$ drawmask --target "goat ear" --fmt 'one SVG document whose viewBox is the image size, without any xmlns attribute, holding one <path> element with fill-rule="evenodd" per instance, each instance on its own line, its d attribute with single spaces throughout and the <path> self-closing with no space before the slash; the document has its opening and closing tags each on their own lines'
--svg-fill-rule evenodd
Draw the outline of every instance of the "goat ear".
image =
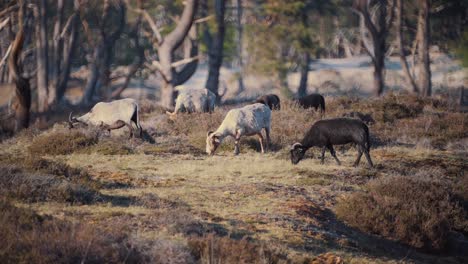
<svg viewBox="0 0 468 264">
<path fill-rule="evenodd" d="M 291 150 L 294 150 L 298 148 L 302 148 L 303 146 L 301 143 L 297 142 L 295 143 L 291 146 Z"/>
<path fill-rule="evenodd" d="M 207 133 L 207 137 L 208 137 L 215 132 L 211 131 L 208 131 Z"/>
</svg>

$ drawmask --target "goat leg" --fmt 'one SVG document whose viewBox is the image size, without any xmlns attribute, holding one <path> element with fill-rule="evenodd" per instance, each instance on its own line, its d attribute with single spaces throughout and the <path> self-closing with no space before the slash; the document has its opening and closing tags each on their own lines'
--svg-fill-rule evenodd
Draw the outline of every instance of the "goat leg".
<svg viewBox="0 0 468 264">
<path fill-rule="evenodd" d="M 331 154 L 334 158 L 338 164 L 339 165 L 341 165 L 341 163 L 338 158 L 337 159 L 336 153 L 332 145 L 329 145 L 328 148 L 329 149 Z"/>
<path fill-rule="evenodd" d="M 326 147 L 325 145 L 322 149 L 321 154 L 321 164 L 324 164 L 324 160 L 325 156 Z"/>
<path fill-rule="evenodd" d="M 262 154 L 265 153 L 264 144 L 264 139 L 261 133 L 256 134 L 258 135 L 259 140 L 261 148 L 261 152 Z"/>
<path fill-rule="evenodd" d="M 356 160 L 353 165 L 355 167 L 357 167 L 359 165 L 361 157 L 362 157 L 363 151 L 363 147 L 360 145 L 357 146 L 358 150 L 358 155 Z"/>
</svg>

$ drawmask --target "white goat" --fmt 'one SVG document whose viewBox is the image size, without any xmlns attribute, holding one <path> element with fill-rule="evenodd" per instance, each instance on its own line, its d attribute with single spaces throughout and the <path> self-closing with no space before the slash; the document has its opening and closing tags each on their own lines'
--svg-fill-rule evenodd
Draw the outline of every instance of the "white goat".
<svg viewBox="0 0 468 264">
<path fill-rule="evenodd" d="M 133 99 L 127 98 L 125 99 L 117 100 L 110 102 L 99 102 L 87 113 L 79 117 L 72 117 L 72 113 L 70 113 L 69 120 L 70 127 L 73 127 L 73 123 L 82 123 L 86 125 L 91 125 L 98 126 L 109 131 L 113 129 L 118 129 L 124 126 L 128 127 L 130 131 L 130 137 L 133 137 L 134 128 L 132 127 L 132 121 L 135 125 L 140 137 L 142 136 L 142 128 L 139 122 L 139 108 L 138 103 Z"/>
<path fill-rule="evenodd" d="M 248 136 L 257 135 L 259 139 L 261 147 L 261 152 L 264 153 L 268 146 L 270 141 L 271 110 L 268 106 L 258 103 L 245 106 L 241 108 L 230 110 L 217 130 L 213 132 L 211 131 L 207 132 L 206 147 L 206 152 L 210 155 L 212 155 L 225 137 L 230 136 L 235 137 L 235 148 L 234 152 L 236 156 L 240 153 L 239 144 L 241 136 Z M 262 129 L 265 129 L 266 135 L 266 146 L 264 146 L 264 139 L 262 135 Z"/>
<path fill-rule="evenodd" d="M 176 101 L 175 109 L 173 113 L 165 112 L 172 117 L 170 118 L 175 118 L 176 114 L 182 112 L 186 112 L 190 113 L 197 112 L 212 112 L 215 106 L 216 96 L 215 94 L 207 89 L 193 88 L 180 85 L 174 89 L 179 92 Z"/>
</svg>

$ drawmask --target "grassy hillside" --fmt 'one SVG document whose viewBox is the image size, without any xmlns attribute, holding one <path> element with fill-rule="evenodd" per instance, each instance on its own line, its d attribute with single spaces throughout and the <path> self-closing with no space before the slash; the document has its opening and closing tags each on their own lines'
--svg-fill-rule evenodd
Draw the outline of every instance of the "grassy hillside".
<svg viewBox="0 0 468 264">
<path fill-rule="evenodd" d="M 371 114 L 375 121 L 370 127 L 372 142 L 371 155 L 376 166 L 370 170 L 363 161 L 357 169 L 351 166 L 358 152 L 351 146 L 337 147 L 337 154 L 343 165 L 339 167 L 327 152 L 324 166 L 319 163 L 319 149 L 310 149 L 307 158 L 294 167 L 289 160 L 289 145 L 301 139 L 305 130 L 321 117 L 312 110 L 302 110 L 284 101 L 282 111 L 272 112 L 272 150 L 265 155 L 259 154 L 259 144 L 256 138 L 243 138 L 239 157 L 233 155 L 233 140 L 226 140 L 214 157 L 204 154 L 206 132 L 220 124 L 228 108 L 219 108 L 212 114 L 181 115 L 174 122 L 153 105 L 142 105 L 145 139 L 127 139 L 127 131 L 116 132 L 111 136 L 93 129 L 80 128 L 70 131 L 65 124 L 58 123 L 43 131 L 30 129 L 2 142 L 0 149 L 0 238 L 0 257 L 8 262 L 80 262 L 221 263 L 426 263 L 467 263 L 468 199 L 467 153 L 468 141 L 468 114 L 459 112 L 444 99 L 421 99 L 405 95 L 389 95 L 380 99 L 328 98 L 326 118 L 337 117 L 353 110 Z"/>
</svg>

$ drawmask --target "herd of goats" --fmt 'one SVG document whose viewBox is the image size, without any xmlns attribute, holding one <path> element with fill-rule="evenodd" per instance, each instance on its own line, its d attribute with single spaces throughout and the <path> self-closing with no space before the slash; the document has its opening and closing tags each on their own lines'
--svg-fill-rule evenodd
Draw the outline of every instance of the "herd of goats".
<svg viewBox="0 0 468 264">
<path fill-rule="evenodd" d="M 290 152 L 291 162 L 296 165 L 304 156 L 307 150 L 312 147 L 321 147 L 321 163 L 323 164 L 327 148 L 339 166 L 341 164 L 332 145 L 341 145 L 351 143 L 355 144 L 358 150 L 358 156 L 353 165 L 357 167 L 364 152 L 369 166 L 374 167 L 370 155 L 370 140 L 368 127 L 363 121 L 361 117 L 351 114 L 351 118 L 346 117 L 342 118 L 327 119 L 316 121 L 307 132 L 301 142 L 297 142 L 292 145 Z M 206 141 L 206 151 L 208 155 L 213 155 L 224 139 L 229 136 L 235 138 L 235 145 L 234 154 L 240 154 L 239 146 L 241 137 L 258 135 L 262 154 L 266 151 L 270 142 L 271 110 L 280 110 L 280 98 L 272 93 L 259 98 L 253 103 L 240 108 L 233 109 L 228 112 L 223 121 L 216 131 L 208 131 Z M 127 126 L 130 131 L 130 137 L 134 137 L 135 129 L 141 138 L 143 131 L 139 121 L 139 110 L 138 103 L 133 99 L 127 98 L 110 102 L 99 102 L 87 113 L 78 117 L 69 116 L 69 124 L 71 129 L 77 123 L 96 126 L 102 129 L 109 131 Z M 180 86 L 176 88 L 178 94 L 174 112 L 167 112 L 172 119 L 180 112 L 210 112 L 214 111 L 216 97 L 210 90 Z M 319 94 L 312 94 L 297 100 L 297 104 L 304 108 L 313 108 L 325 112 L 325 101 L 323 96 Z M 262 134 L 262 130 L 265 130 L 266 140 Z"/>
</svg>

